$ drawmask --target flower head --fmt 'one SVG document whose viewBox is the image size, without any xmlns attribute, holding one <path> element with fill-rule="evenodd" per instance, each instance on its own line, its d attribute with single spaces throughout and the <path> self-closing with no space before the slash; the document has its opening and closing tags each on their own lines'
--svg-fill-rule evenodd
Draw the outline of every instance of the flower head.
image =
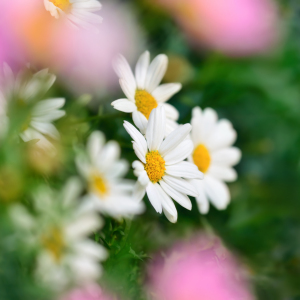
<svg viewBox="0 0 300 300">
<path fill-rule="evenodd" d="M 115 70 L 120 79 L 120 85 L 127 99 L 120 99 L 112 102 L 112 106 L 116 109 L 128 113 L 132 113 L 133 121 L 143 134 L 146 132 L 147 125 L 150 114 L 154 108 L 155 108 L 161 103 L 165 108 L 167 119 L 167 124 L 166 133 L 170 133 L 173 129 L 177 127 L 176 121 L 178 120 L 179 114 L 175 108 L 169 104 L 165 103 L 168 100 L 181 89 L 181 83 L 172 83 L 159 85 L 167 69 L 168 59 L 166 55 L 162 54 L 158 55 L 150 64 L 150 53 L 147 51 L 141 55 L 136 65 L 134 76 L 128 63 L 124 57 L 120 55 L 114 65 Z"/>
<path fill-rule="evenodd" d="M 149 269 L 149 274 L 150 280 L 149 285 L 150 299 L 163 300 L 196 300 L 200 299 L 219 300 L 252 300 L 254 299 L 249 290 L 249 285 L 240 267 L 230 253 L 225 249 L 217 238 L 204 236 L 193 237 L 193 242 L 189 243 L 179 243 L 164 255 L 164 259 L 158 256 Z"/>
<path fill-rule="evenodd" d="M 191 209 L 191 203 L 188 195 L 193 196 L 197 196 L 197 190 L 185 179 L 201 179 L 203 175 L 194 165 L 184 160 L 191 154 L 193 147 L 191 140 L 186 139 L 191 129 L 191 125 L 187 124 L 180 126 L 165 138 L 166 124 L 166 119 L 164 106 L 159 106 L 152 110 L 150 115 L 145 137 L 132 125 L 125 121 L 124 126 L 127 131 L 133 139 L 133 147 L 136 154 L 140 161 L 134 161 L 133 166 L 135 175 L 139 178 L 135 188 L 135 197 L 141 201 L 146 192 L 151 203 L 157 212 L 164 212 L 169 221 L 173 222 L 177 222 L 177 210 L 171 198 L 187 209 Z"/>
<path fill-rule="evenodd" d="M 277 9 L 274 1 L 270 0 L 225 0 L 227 1 L 213 0 L 155 0 L 165 6 L 174 13 L 175 18 L 186 32 L 193 44 L 204 44 L 223 53 L 236 56 L 242 56 L 265 52 L 271 49 L 278 40 L 278 22 Z"/>
<path fill-rule="evenodd" d="M 49 11 L 51 15 L 57 19 L 62 16 L 66 16 L 69 25 L 76 28 L 93 29 L 93 24 L 98 24 L 102 22 L 102 18 L 96 14 L 92 13 L 101 10 L 101 3 L 97 0 L 44 0 L 44 4 L 47 11 Z"/>
<path fill-rule="evenodd" d="M 189 160 L 195 164 L 200 171 L 204 173 L 204 180 L 201 181 L 193 179 L 191 182 L 197 190 L 199 194 L 196 198 L 201 213 L 207 213 L 209 209 L 209 205 L 208 198 L 212 202 L 215 207 L 219 209 L 225 209 L 230 201 L 230 195 L 228 187 L 223 181 L 235 181 L 238 175 L 232 167 L 239 162 L 241 156 L 241 152 L 238 148 L 230 146 L 236 141 L 236 131 L 232 128 L 232 124 L 227 120 L 223 119 L 218 121 L 218 117 L 215 111 L 211 108 L 207 108 L 203 111 L 198 107 L 193 109 L 191 137 L 194 145 L 194 148 Z"/>
<path fill-rule="evenodd" d="M 54 98 L 43 100 L 44 95 L 50 88 L 56 79 L 54 75 L 49 73 L 48 69 L 44 69 L 32 75 L 28 70 L 19 73 L 15 76 L 10 67 L 6 63 L 3 66 L 3 80 L 0 92 L 0 114 L 3 116 L 2 121 L 9 118 L 8 105 L 11 104 L 16 106 L 27 107 L 31 110 L 25 119 L 20 129 L 20 137 L 26 142 L 34 139 L 38 140 L 37 145 L 45 149 L 54 149 L 48 138 L 53 139 L 59 139 L 59 133 L 52 122 L 64 116 L 65 115 L 65 111 L 59 109 L 65 105 L 65 98 Z"/>
<path fill-rule="evenodd" d="M 105 144 L 105 137 L 101 132 L 95 131 L 89 137 L 87 145 L 87 149 L 88 157 L 80 155 L 77 157 L 76 161 L 78 169 L 87 182 L 88 194 L 85 198 L 90 205 L 101 212 L 116 217 L 133 215 L 142 213 L 144 211 L 144 207 L 143 203 L 137 202 L 132 198 L 133 182 L 122 178 L 128 171 L 128 162 L 120 159 L 120 146 L 114 141 L 110 141 Z"/>
<path fill-rule="evenodd" d="M 21 236 L 20 238 L 27 247 L 33 247 L 38 251 L 36 275 L 43 283 L 50 285 L 55 289 L 59 290 L 63 289 L 70 284 L 84 284 L 96 279 L 101 275 L 101 267 L 98 262 L 105 259 L 107 255 L 105 248 L 87 238 L 89 235 L 101 227 L 102 222 L 98 215 L 94 212 L 86 209 L 85 204 L 79 205 L 78 197 L 82 190 L 79 179 L 74 178 L 69 180 L 64 188 L 59 192 L 54 191 L 44 187 L 40 189 L 35 193 L 34 197 L 37 216 L 35 217 L 28 212 L 24 207 L 20 205 L 12 207 L 11 214 Z"/>
</svg>

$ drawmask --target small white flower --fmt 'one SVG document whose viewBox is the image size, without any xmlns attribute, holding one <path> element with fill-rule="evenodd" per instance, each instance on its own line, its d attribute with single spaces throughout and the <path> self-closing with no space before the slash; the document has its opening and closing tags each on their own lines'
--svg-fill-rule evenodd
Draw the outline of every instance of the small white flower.
<svg viewBox="0 0 300 300">
<path fill-rule="evenodd" d="M 81 28 L 89 30 L 94 29 L 94 25 L 102 23 L 102 18 L 98 15 L 93 12 L 101 10 L 101 3 L 97 0 L 44 0 L 44 4 L 47 11 L 49 11 L 51 15 L 57 19 L 65 15 L 69 25 L 76 28 Z"/>
<path fill-rule="evenodd" d="M 65 98 L 55 98 L 43 100 L 40 100 L 53 84 L 56 78 L 53 74 L 48 73 L 48 69 L 44 69 L 32 75 L 22 72 L 18 73 L 16 77 L 10 67 L 6 63 L 3 66 L 3 75 L 2 91 L 0 91 L 0 115 L 1 121 L 6 123 L 5 127 L 7 127 L 7 105 L 14 100 L 21 107 L 28 105 L 33 105 L 30 114 L 21 129 L 20 136 L 25 142 L 35 139 L 38 140 L 37 145 L 45 149 L 53 149 L 53 146 L 47 137 L 54 139 L 59 139 L 59 133 L 52 122 L 64 116 L 65 115 L 65 111 L 59 109 L 65 105 Z"/>
<path fill-rule="evenodd" d="M 202 111 L 199 107 L 195 107 L 192 113 L 192 131 L 191 136 L 194 146 L 193 154 L 188 159 L 195 164 L 200 171 L 204 173 L 204 180 L 192 180 L 191 182 L 197 189 L 199 194 L 196 198 L 200 212 L 204 214 L 208 212 L 209 208 L 209 199 L 216 208 L 221 210 L 226 208 L 230 201 L 230 193 L 228 187 L 223 181 L 231 182 L 237 180 L 237 172 L 231 167 L 239 162 L 241 156 L 241 152 L 238 148 L 230 146 L 235 142 L 237 134 L 228 120 L 222 119 L 218 121 L 218 117 L 215 111 L 211 108 L 207 108 Z"/>
<path fill-rule="evenodd" d="M 90 205 L 101 212 L 116 217 L 125 216 L 129 216 L 142 213 L 144 210 L 144 204 L 133 199 L 132 194 L 134 184 L 131 180 L 127 180 L 122 178 L 127 172 L 129 168 L 127 161 L 120 159 L 120 148 L 116 141 L 110 141 L 105 144 L 105 137 L 101 132 L 96 131 L 91 134 L 88 140 L 87 146 L 88 158 L 84 156 L 80 155 L 77 157 L 76 162 L 78 169 L 81 174 L 85 179 L 88 185 L 88 195 L 84 197 Z"/>
<path fill-rule="evenodd" d="M 79 179 L 74 178 L 69 180 L 64 188 L 61 192 L 55 192 L 45 187 L 45 188 L 38 190 L 34 196 L 36 212 L 36 216 L 31 215 L 22 205 L 16 205 L 11 208 L 10 213 L 11 217 L 18 229 L 17 231 L 24 246 L 32 248 L 38 251 L 36 275 L 38 280 L 58 291 L 63 289 L 72 284 L 83 284 L 97 279 L 101 274 L 101 267 L 98 262 L 106 259 L 107 255 L 106 250 L 100 245 L 87 237 L 97 230 L 102 226 L 102 220 L 95 212 L 84 209 L 79 204 L 78 197 L 82 189 Z"/>
<path fill-rule="evenodd" d="M 148 197 L 155 210 L 159 213 L 163 212 L 169 220 L 174 223 L 177 221 L 177 210 L 171 198 L 187 209 L 191 209 L 192 205 L 188 195 L 196 197 L 198 195 L 197 190 L 186 179 L 201 179 L 203 175 L 194 164 L 184 161 L 192 152 L 193 146 L 191 139 L 186 139 L 191 129 L 191 125 L 187 124 L 180 126 L 171 133 L 165 139 L 166 121 L 165 111 L 163 105 L 152 110 L 146 131 L 146 138 L 132 125 L 125 121 L 124 126 L 127 131 L 133 139 L 133 146 L 135 153 L 140 161 L 133 162 L 134 173 L 139 178 L 135 188 L 135 197 L 140 200 L 144 197 L 146 191 Z"/>
<path fill-rule="evenodd" d="M 146 131 L 148 121 L 151 111 L 160 104 L 164 106 L 167 118 L 166 129 L 166 135 L 172 131 L 178 126 L 176 122 L 178 120 L 179 114 L 177 110 L 172 105 L 165 103 L 168 100 L 181 89 L 181 83 L 172 83 L 159 85 L 167 69 L 168 59 L 166 55 L 162 54 L 158 55 L 150 64 L 150 53 L 147 51 L 141 55 L 136 65 L 134 76 L 128 63 L 124 57 L 120 55 L 114 63 L 114 68 L 120 79 L 119 81 L 122 89 L 127 98 L 128 99 L 120 99 L 112 102 L 112 106 L 116 109 L 123 112 L 132 113 L 133 120 L 135 124 L 140 130 L 144 134 Z"/>
</svg>

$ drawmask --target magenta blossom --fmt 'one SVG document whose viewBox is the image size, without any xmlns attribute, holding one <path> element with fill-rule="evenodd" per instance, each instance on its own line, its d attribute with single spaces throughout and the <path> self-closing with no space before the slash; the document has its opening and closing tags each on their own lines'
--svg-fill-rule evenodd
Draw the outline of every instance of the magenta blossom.
<svg viewBox="0 0 300 300">
<path fill-rule="evenodd" d="M 86 286 L 83 288 L 78 288 L 73 290 L 62 298 L 59 300 L 111 300 L 115 299 L 103 292 L 103 291 L 98 285 L 94 284 L 89 284 L 91 285 Z"/>
<path fill-rule="evenodd" d="M 203 236 L 197 238 L 191 243 L 183 243 L 176 246 L 164 255 L 164 259 L 157 259 L 149 269 L 149 292 L 152 299 L 163 300 L 197 300 L 201 299 L 210 300 L 252 300 L 254 299 L 249 290 L 249 287 L 244 275 L 233 256 L 223 247 L 217 238 L 210 238 Z"/>
<path fill-rule="evenodd" d="M 250 55 L 264 52 L 271 49 L 278 39 L 278 22 L 277 9 L 273 0 L 155 0 L 159 3 L 164 6 L 173 13 L 178 22 L 186 32 L 192 43 L 199 45 L 205 45 L 229 55 L 240 56 Z"/>
</svg>

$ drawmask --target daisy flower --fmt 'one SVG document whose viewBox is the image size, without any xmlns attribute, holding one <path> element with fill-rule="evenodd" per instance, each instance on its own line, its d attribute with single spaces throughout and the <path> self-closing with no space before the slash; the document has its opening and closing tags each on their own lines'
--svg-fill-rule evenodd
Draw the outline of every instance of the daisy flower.
<svg viewBox="0 0 300 300">
<path fill-rule="evenodd" d="M 200 171 L 204 173 L 204 180 L 200 181 L 195 179 L 191 180 L 191 182 L 197 190 L 199 194 L 196 198 L 200 212 L 204 214 L 208 212 L 209 208 L 209 199 L 217 209 L 221 210 L 226 208 L 230 201 L 230 193 L 228 188 L 224 181 L 231 182 L 237 180 L 237 172 L 231 167 L 239 162 L 241 156 L 241 152 L 238 148 L 230 146 L 235 142 L 237 135 L 230 122 L 225 119 L 218 120 L 217 114 L 212 108 L 207 108 L 202 111 L 199 107 L 195 107 L 192 113 L 192 129 L 191 136 L 194 146 L 193 153 L 188 159 L 197 166 Z"/>
<path fill-rule="evenodd" d="M 18 229 L 16 232 L 20 234 L 20 238 L 24 245 L 37 251 L 37 259 L 36 274 L 38 279 L 47 286 L 50 286 L 57 290 L 61 290 L 72 284 L 81 284 L 88 283 L 98 278 L 101 274 L 101 268 L 99 261 L 106 259 L 107 255 L 106 250 L 100 245 L 87 237 L 100 228 L 102 224 L 102 220 L 95 212 L 84 209 L 79 204 L 78 197 L 82 190 L 80 182 L 78 178 L 72 178 L 67 183 L 63 189 L 59 192 L 51 190 L 47 187 L 40 188 L 34 195 L 36 216 L 31 215 L 22 205 L 16 205 L 11 208 L 10 214 L 15 225 Z"/>
<path fill-rule="evenodd" d="M 132 193 L 134 185 L 132 181 L 121 178 L 127 173 L 129 167 L 127 161 L 120 159 L 120 148 L 116 141 L 110 141 L 105 144 L 105 138 L 102 132 L 96 131 L 89 136 L 87 144 L 87 151 L 88 157 L 79 154 L 76 159 L 76 163 L 80 173 L 87 183 L 88 195 L 84 197 L 86 201 L 89 205 L 103 213 L 107 214 L 114 217 L 127 216 L 143 213 L 144 207 L 143 203 L 133 200 Z"/>
<path fill-rule="evenodd" d="M 67 20 L 69 25 L 76 28 L 93 29 L 94 25 L 102 23 L 102 18 L 98 15 L 93 12 L 101 10 L 101 3 L 97 0 L 44 0 L 44 4 L 47 11 L 49 11 L 51 15 L 57 19 L 61 17 L 61 16 L 65 16 Z"/>
<path fill-rule="evenodd" d="M 168 100 L 181 89 L 181 83 L 172 83 L 159 85 L 167 69 L 168 59 L 166 55 L 162 54 L 158 55 L 150 64 L 150 53 L 147 51 L 141 55 L 136 65 L 134 76 L 128 63 L 124 57 L 120 55 L 114 63 L 114 68 L 120 79 L 120 85 L 127 99 L 120 99 L 112 102 L 112 105 L 115 109 L 123 112 L 132 113 L 133 121 L 143 134 L 145 134 L 149 117 L 152 110 L 160 104 L 164 106 L 167 118 L 166 129 L 166 133 L 169 133 L 177 127 L 177 121 L 180 113 L 171 105 L 164 102 Z"/>
<path fill-rule="evenodd" d="M 3 115 L 7 115 L 7 105 L 13 102 L 23 108 L 26 106 L 31 107 L 30 114 L 21 127 L 20 137 L 26 142 L 34 139 L 38 140 L 37 145 L 45 149 L 53 149 L 53 145 L 48 139 L 48 138 L 56 140 L 59 139 L 59 133 L 52 122 L 64 116 L 65 115 L 65 111 L 59 109 L 65 105 L 65 98 L 53 98 L 44 100 L 40 100 L 51 87 L 57 78 L 48 72 L 48 69 L 44 69 L 32 75 L 28 74 L 28 70 L 18 73 L 16 77 L 10 67 L 6 64 L 3 65 L 3 76 L 2 91 L 0 91 L 1 113 L 1 119 Z"/>
<path fill-rule="evenodd" d="M 169 221 L 175 223 L 177 220 L 177 210 L 171 198 L 187 209 L 191 209 L 192 205 L 188 195 L 193 196 L 198 196 L 196 188 L 185 179 L 201 179 L 203 175 L 194 164 L 184 161 L 192 152 L 193 146 L 191 139 L 186 139 L 191 129 L 191 125 L 187 124 L 180 126 L 165 138 L 166 122 L 165 111 L 163 105 L 152 110 L 150 115 L 145 137 L 131 124 L 125 121 L 123 125 L 133 140 L 133 148 L 139 160 L 133 162 L 134 173 L 138 177 L 138 181 L 135 187 L 134 197 L 141 201 L 146 192 L 150 202 L 158 213 L 164 212 Z"/>
</svg>

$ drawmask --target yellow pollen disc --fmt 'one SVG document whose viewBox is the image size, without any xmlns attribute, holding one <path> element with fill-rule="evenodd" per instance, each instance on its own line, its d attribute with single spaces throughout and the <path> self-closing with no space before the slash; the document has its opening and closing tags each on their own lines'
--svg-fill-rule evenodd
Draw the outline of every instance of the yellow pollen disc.
<svg viewBox="0 0 300 300">
<path fill-rule="evenodd" d="M 138 111 L 140 111 L 148 120 L 152 110 L 158 106 L 157 102 L 153 96 L 151 94 L 144 90 L 137 90 L 135 96 L 135 103 L 137 107 Z"/>
<path fill-rule="evenodd" d="M 96 193 L 102 197 L 106 195 L 108 191 L 107 185 L 105 180 L 101 175 L 97 174 L 95 175 L 93 175 L 91 179 L 91 187 Z"/>
<path fill-rule="evenodd" d="M 208 169 L 210 165 L 211 159 L 209 152 L 206 147 L 202 144 L 199 144 L 195 149 L 193 155 L 193 160 L 195 164 L 201 172 L 205 173 Z"/>
<path fill-rule="evenodd" d="M 70 0 L 50 0 L 50 2 L 51 2 L 57 7 L 64 11 L 66 11 L 71 5 L 69 1 Z"/>
<path fill-rule="evenodd" d="M 42 237 L 42 244 L 53 256 L 56 262 L 59 262 L 62 256 L 62 253 L 65 246 L 62 233 L 57 227 L 54 227 L 47 233 L 43 236 Z"/>
<path fill-rule="evenodd" d="M 147 152 L 146 158 L 146 162 L 145 167 L 144 167 L 151 182 L 155 183 L 161 180 L 164 175 L 166 169 L 165 166 L 165 162 L 164 160 L 158 152 L 159 151 L 155 150 L 148 153 Z"/>
</svg>

